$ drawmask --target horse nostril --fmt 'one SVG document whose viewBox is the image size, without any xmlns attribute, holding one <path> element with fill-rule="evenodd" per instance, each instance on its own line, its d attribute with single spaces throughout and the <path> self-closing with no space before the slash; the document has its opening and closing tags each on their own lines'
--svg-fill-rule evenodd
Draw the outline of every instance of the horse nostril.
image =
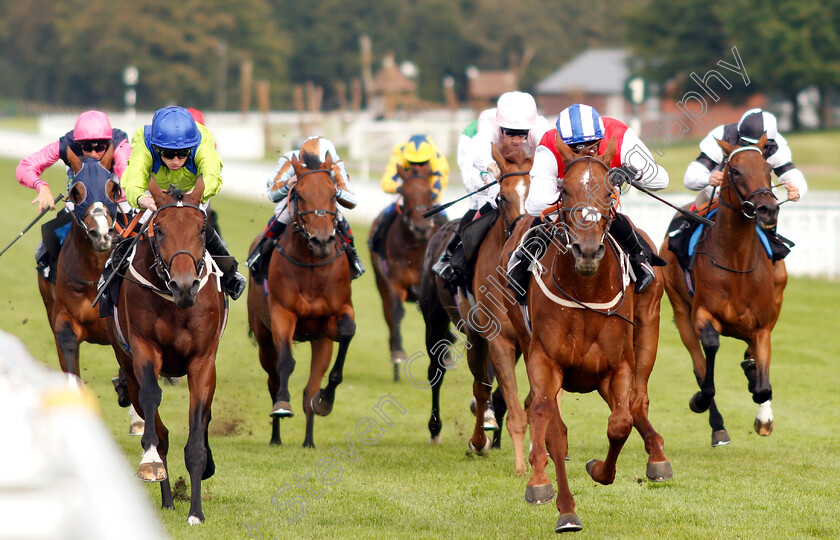
<svg viewBox="0 0 840 540">
<path fill-rule="evenodd" d="M 600 244 L 596 251 L 595 256 L 595 260 L 599 260 L 604 256 L 605 252 L 605 248 L 604 244 Z"/>
<path fill-rule="evenodd" d="M 583 256 L 582 250 L 579 244 L 577 243 L 573 243 L 571 247 L 572 254 L 575 258 L 579 258 Z"/>
</svg>

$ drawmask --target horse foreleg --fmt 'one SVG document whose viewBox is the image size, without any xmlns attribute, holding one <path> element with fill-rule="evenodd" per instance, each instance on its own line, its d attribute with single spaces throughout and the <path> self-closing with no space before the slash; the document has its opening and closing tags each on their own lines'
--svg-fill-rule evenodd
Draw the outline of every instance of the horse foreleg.
<svg viewBox="0 0 840 540">
<path fill-rule="evenodd" d="M 61 368 L 65 372 L 80 376 L 79 356 L 80 330 L 77 325 L 67 317 L 61 315 L 55 319 L 54 328 L 55 339 Z"/>
<path fill-rule="evenodd" d="M 430 435 L 429 443 L 440 444 L 440 434 L 442 430 L 442 424 L 440 412 L 440 391 L 446 372 L 451 360 L 449 334 L 449 319 L 445 309 L 434 299 L 433 312 L 428 313 L 424 305 L 423 313 L 426 325 L 425 340 L 429 363 L 427 374 L 431 389 L 432 401 L 431 415 L 428 424 Z M 410 367 L 411 361 L 406 364 L 407 371 Z"/>
<path fill-rule="evenodd" d="M 631 363 L 625 354 L 625 359 L 614 369 L 610 377 L 601 381 L 599 393 L 605 397 L 611 411 L 608 423 L 607 435 L 609 442 L 609 448 L 605 461 L 591 460 L 586 464 L 586 469 L 592 479 L 604 485 L 612 484 L 615 477 L 617 459 L 633 427 L 633 419 L 629 409 L 632 376 Z"/>
<path fill-rule="evenodd" d="M 529 407 L 533 425 L 531 436 L 532 445 L 529 458 L 532 471 L 526 487 L 525 500 L 531 504 L 543 504 L 548 502 L 555 496 L 551 481 L 545 471 L 547 465 L 546 434 L 553 414 L 558 414 L 555 400 L 562 387 L 562 371 L 551 365 L 552 361 L 546 353 L 537 337 L 532 340 L 528 368 L 528 374 L 533 398 Z M 562 441 L 566 439 L 559 433 L 553 433 L 553 450 L 562 452 Z M 554 464 L 556 469 L 565 473 L 565 456 Z M 572 508 L 574 504 L 570 493 L 567 493 L 564 506 L 571 500 Z"/>
<path fill-rule="evenodd" d="M 492 396 L 493 411 L 499 429 L 493 431 L 492 442 L 492 448 L 497 449 L 501 448 L 501 433 L 504 423 L 504 417 L 508 409 L 501 389 L 498 385 Z M 523 451 L 523 464 L 524 462 L 524 449 Z"/>
<path fill-rule="evenodd" d="M 269 374 L 269 389 L 272 389 L 272 377 L 276 376 L 276 393 L 272 396 L 274 403 L 270 415 L 274 418 L 284 418 L 293 416 L 290 403 L 290 394 L 288 386 L 288 382 L 296 364 L 292 354 L 292 342 L 297 318 L 291 313 L 279 308 L 271 311 L 271 326 L 274 349 L 276 356 L 273 362 L 263 366 Z M 279 433 L 276 443 L 279 444 Z M 276 441 L 272 435 L 272 442 Z"/>
<path fill-rule="evenodd" d="M 557 484 L 557 498 L 556 505 L 559 515 L 555 525 L 555 532 L 559 533 L 566 532 L 574 532 L 583 528 L 579 518 L 575 512 L 575 503 L 569 487 L 566 466 L 566 461 L 568 454 L 568 443 L 567 428 L 562 419 L 560 405 L 561 389 L 554 401 L 554 406 L 550 421 L 550 430 L 547 439 L 547 449 L 550 456 L 555 465 Z"/>
<path fill-rule="evenodd" d="M 309 378 L 303 393 L 303 405 L 306 421 L 305 436 L 302 447 L 307 448 L 315 448 L 314 441 L 314 416 L 316 412 L 316 406 L 325 407 L 321 410 L 327 415 L 331 410 L 333 404 L 329 402 L 318 401 L 317 397 L 321 380 L 329 367 L 333 348 L 333 341 L 327 336 L 311 342 L 312 355 Z"/>
<path fill-rule="evenodd" d="M 759 435 L 766 436 L 772 432 L 774 425 L 771 405 L 772 389 L 769 378 L 771 348 L 770 329 L 763 329 L 756 334 L 754 350 L 756 354 L 755 369 L 755 381 L 753 395 L 753 400 L 759 407 L 754 423 L 754 429 Z"/>
<path fill-rule="evenodd" d="M 193 525 L 204 521 L 201 499 L 201 481 L 212 476 L 215 471 L 215 466 L 208 440 L 208 428 L 211 417 L 211 406 L 216 384 L 216 373 L 213 358 L 193 359 L 189 366 L 188 379 L 190 397 L 189 436 L 184 450 L 185 464 L 190 477 L 191 490 L 190 507 L 188 518 L 188 524 Z"/>
<path fill-rule="evenodd" d="M 475 421 L 473 434 L 468 441 L 468 448 L 474 454 L 481 456 L 488 456 L 491 443 L 484 430 L 484 420 L 486 407 L 491 391 L 491 382 L 488 375 L 487 368 L 488 351 L 487 342 L 479 335 L 466 327 L 468 342 L 472 345 L 467 351 L 468 365 L 473 376 L 473 392 L 476 402 Z"/>
<path fill-rule="evenodd" d="M 499 386 L 502 391 L 509 414 L 507 424 L 507 428 L 513 444 L 515 468 L 514 473 L 519 476 L 526 474 L 526 469 L 524 453 L 524 439 L 527 426 L 527 418 L 524 410 L 519 400 L 515 369 L 516 353 L 516 346 L 514 342 L 500 335 L 489 343 L 491 357 Z"/>
<path fill-rule="evenodd" d="M 166 459 L 168 452 L 168 431 L 161 419 L 158 411 L 162 395 L 154 365 L 151 361 L 140 362 L 136 360 L 141 357 L 140 344 L 135 344 L 134 348 L 135 352 L 134 371 L 132 375 L 138 382 L 137 402 L 140 406 L 140 411 L 146 422 L 146 428 L 140 442 L 144 450 L 137 476 L 142 480 L 148 482 L 161 482 L 162 508 L 174 508 L 174 504 L 167 470 Z M 148 429 L 150 416 L 154 418 L 154 429 Z"/>
</svg>

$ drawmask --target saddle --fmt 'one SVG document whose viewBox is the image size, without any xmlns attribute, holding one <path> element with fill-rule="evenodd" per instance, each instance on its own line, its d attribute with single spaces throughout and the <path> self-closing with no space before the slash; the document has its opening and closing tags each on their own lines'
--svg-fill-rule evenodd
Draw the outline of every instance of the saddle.
<svg viewBox="0 0 840 540">
<path fill-rule="evenodd" d="M 450 261 L 451 266 L 456 271 L 457 283 L 446 284 L 456 290 L 458 286 L 471 293 L 471 286 L 473 270 L 477 259 L 480 247 L 488 233 L 494 225 L 498 218 L 498 213 L 490 206 L 490 211 L 468 222 L 462 224 L 460 231 L 461 242 L 459 247 L 454 252 Z"/>
</svg>

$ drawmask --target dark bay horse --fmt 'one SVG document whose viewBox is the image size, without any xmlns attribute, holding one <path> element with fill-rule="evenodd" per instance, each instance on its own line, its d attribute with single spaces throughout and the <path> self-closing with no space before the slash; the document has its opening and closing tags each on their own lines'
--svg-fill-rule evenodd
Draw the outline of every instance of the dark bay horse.
<svg viewBox="0 0 840 540">
<path fill-rule="evenodd" d="M 221 289 L 221 272 L 205 249 L 206 214 L 200 207 L 204 186 L 201 176 L 190 194 L 171 188 L 163 193 L 153 180 L 149 182 L 149 190 L 158 208 L 137 244 L 120 290 L 117 315 L 107 318 L 112 345 L 125 376 L 132 404 L 144 419 L 154 418 L 154 429 L 146 429 L 141 440 L 144 453 L 137 474 L 142 481 L 161 483 L 162 507 L 175 508 L 167 470 L 168 432 L 158 413 L 162 392 L 157 380 L 160 375 L 175 377 L 188 376 L 189 395 L 189 436 L 184 450 L 186 467 L 190 476 L 191 492 L 188 524 L 195 524 L 204 521 L 201 499 L 201 481 L 214 475 L 215 466 L 208 439 L 208 428 L 216 382 L 216 353 L 226 320 L 226 298 Z"/>
<path fill-rule="evenodd" d="M 661 274 L 640 297 L 634 293 L 630 281 L 626 257 L 616 243 L 607 235 L 615 207 L 614 188 L 606 172 L 617 148 L 612 138 L 602 156 L 577 156 L 559 139 L 556 145 L 565 165 L 565 173 L 557 205 L 549 208 L 558 216 L 549 229 L 545 252 L 532 276 L 527 295 L 527 316 L 533 327 L 528 353 L 525 358 L 531 389 L 532 448 L 529 459 L 532 469 L 525 496 L 527 502 L 538 505 L 547 502 L 555 495 L 546 470 L 548 451 L 556 469 L 558 519 L 555 526 L 556 533 L 582 529 L 566 474 L 567 432 L 560 413 L 560 397 L 563 390 L 581 393 L 597 390 L 611 409 L 607 431 L 609 449 L 605 461 L 591 459 L 585 467 L 591 478 L 600 484 L 611 484 L 615 478 L 617 458 L 633 427 L 639 431 L 649 454 L 646 475 L 652 481 L 663 481 L 674 474 L 664 451 L 664 441 L 649 422 L 647 384 L 655 360 L 659 323 L 659 307 L 663 289 Z"/>
<path fill-rule="evenodd" d="M 421 165 L 413 164 L 405 168 L 397 164 L 398 175 L 404 181 L 399 189 L 401 200 L 397 206 L 398 218 L 386 232 L 383 244 L 385 257 L 371 250 L 371 257 L 378 290 L 382 301 L 384 314 L 389 330 L 390 359 L 394 366 L 394 381 L 399 380 L 399 364 L 407 358 L 403 348 L 400 327 L 405 312 L 403 302 L 417 302 L 417 289 L 422 261 L 429 240 L 435 232 L 440 217 L 423 217 L 423 213 L 432 208 L 434 195 L 428 179 L 432 172 L 430 163 Z M 371 226 L 371 236 L 376 229 L 377 223 L 384 217 L 381 213 Z"/>
<path fill-rule="evenodd" d="M 91 158 L 82 161 L 68 148 L 68 160 L 74 173 L 74 180 L 68 192 L 68 201 L 73 204 L 71 227 L 59 253 L 55 285 L 38 273 L 38 285 L 54 335 L 61 369 L 66 372 L 80 376 L 79 345 L 83 342 L 104 345 L 110 344 L 105 321 L 99 317 L 99 309 L 91 305 L 97 293 L 97 285 L 105 263 L 112 249 L 112 239 L 116 234 L 115 225 L 120 214 L 117 204 L 123 193 L 109 171 L 115 150 L 111 145 L 100 162 Z"/>
<path fill-rule="evenodd" d="M 773 229 L 777 223 L 779 208 L 771 189 L 770 168 L 763 156 L 766 134 L 754 146 L 736 147 L 723 141 L 717 141 L 727 157 L 714 226 L 705 230 L 705 234 L 698 243 L 691 276 L 694 286 L 694 296 L 689 292 L 684 273 L 669 250 L 667 237 L 659 252 L 669 263 L 665 270 L 666 288 L 674 313 L 681 339 L 692 357 L 694 372 L 701 390 L 690 398 L 690 409 L 698 414 L 708 410 L 713 446 L 727 444 L 730 439 L 715 403 L 714 368 L 721 335 L 734 337 L 748 343 L 743 366 L 754 401 L 759 405 L 753 428 L 761 435 L 769 435 L 774 427 L 771 403 L 772 392 L 769 377 L 771 350 L 770 334 L 779 317 L 787 275 L 783 259 L 773 263 L 764 253 L 756 228 Z"/>
<path fill-rule="evenodd" d="M 344 255 L 344 248 L 337 236 L 336 186 L 331 176 L 332 158 L 328 153 L 324 164 L 317 155 L 301 151 L 300 161 L 294 157 L 292 162 L 298 181 L 290 196 L 290 209 L 294 214 L 292 225 L 279 240 L 276 248 L 280 255 L 271 257 L 267 278 L 261 286 L 252 278 L 249 285 L 248 304 L 250 330 L 258 345 L 261 365 L 268 375 L 268 388 L 273 405 L 270 415 L 272 419 L 271 444 L 281 444 L 279 419 L 293 416 L 288 385 L 289 378 L 295 366 L 292 350 L 292 341 L 310 341 L 312 350 L 310 376 L 303 393 L 303 406 L 306 417 L 306 431 L 303 446 L 314 448 L 313 428 L 315 414 L 326 416 L 332 411 L 337 386 L 342 382 L 344 364 L 350 342 L 355 333 L 354 311 L 351 298 L 350 271 Z M 326 387 L 319 390 L 320 382 L 330 365 L 334 341 L 339 343 L 338 353 Z"/>
</svg>

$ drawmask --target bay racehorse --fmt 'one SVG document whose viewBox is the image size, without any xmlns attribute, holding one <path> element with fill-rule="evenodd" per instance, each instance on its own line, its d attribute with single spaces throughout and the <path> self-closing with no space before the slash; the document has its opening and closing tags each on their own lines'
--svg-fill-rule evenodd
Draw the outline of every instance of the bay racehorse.
<svg viewBox="0 0 840 540">
<path fill-rule="evenodd" d="M 350 271 L 344 255 L 344 247 L 336 231 L 337 225 L 336 198 L 337 188 L 331 176 L 332 158 L 328 153 L 323 164 L 317 155 L 301 151 L 300 160 L 296 157 L 291 159 L 298 181 L 290 196 L 290 210 L 294 215 L 292 225 L 279 240 L 276 249 L 281 256 L 271 256 L 267 277 L 261 285 L 251 276 L 248 295 L 249 326 L 259 348 L 260 363 L 268 375 L 268 388 L 273 405 L 270 415 L 272 419 L 271 444 L 281 444 L 279 419 L 294 416 L 290 403 L 289 378 L 296 364 L 292 352 L 292 341 L 310 341 L 312 353 L 309 378 L 303 393 L 303 407 L 306 418 L 306 430 L 303 446 L 314 448 L 314 413 L 326 417 L 332 410 L 337 386 L 342 382 L 344 365 L 350 342 L 355 333 L 354 311 L 351 298 Z M 334 341 L 339 343 L 338 353 L 326 387 L 319 390 L 320 382 L 330 365 Z"/>
<path fill-rule="evenodd" d="M 207 436 L 216 382 L 215 360 L 227 313 L 226 298 L 221 289 L 221 272 L 205 249 L 206 214 L 200 205 L 204 188 L 203 180 L 200 175 L 192 192 L 185 193 L 172 187 L 164 193 L 152 179 L 148 188 L 157 208 L 133 251 L 129 252 L 130 262 L 122 283 L 115 315 L 107 318 L 112 345 L 125 376 L 131 402 L 145 420 L 154 419 L 154 429 L 145 429 L 141 442 L 144 451 L 137 475 L 146 482 L 161 482 L 162 507 L 174 508 L 167 463 L 169 444 L 168 431 L 158 413 L 162 392 L 157 380 L 159 376 L 179 377 L 187 375 L 190 398 L 189 407 L 189 434 L 184 452 L 186 467 L 190 477 L 191 491 L 188 523 L 192 525 L 204 521 L 201 499 L 201 481 L 214 475 L 215 465 Z"/>
<path fill-rule="evenodd" d="M 524 453 L 524 438 L 527 427 L 527 418 L 518 394 L 515 370 L 516 362 L 524 349 L 527 353 L 527 339 L 520 344 L 517 334 L 508 317 L 508 309 L 516 305 L 515 298 L 507 287 L 506 272 L 501 263 L 502 250 L 517 223 L 524 214 L 524 205 L 530 183 L 530 172 L 533 156 L 527 155 L 521 147 L 504 158 L 494 146 L 493 156 L 501 171 L 495 222 L 478 249 L 472 274 L 471 287 L 475 300 L 472 304 L 460 293 L 461 312 L 473 314 L 468 318 L 476 339 L 484 340 L 508 413 L 507 430 L 513 441 L 515 474 L 523 476 L 526 472 Z M 476 420 L 468 448 L 480 455 L 485 454 L 490 442 L 485 433 L 483 414 L 490 392 L 490 382 L 487 372 L 487 355 L 474 355 L 468 358 L 474 379 L 473 389 L 476 400 Z"/>
<path fill-rule="evenodd" d="M 105 263 L 112 250 L 112 240 L 115 235 L 118 217 L 126 221 L 117 204 L 123 193 L 109 170 L 115 150 L 110 146 L 101 160 L 89 159 L 82 161 L 68 148 L 68 161 L 74 173 L 74 179 L 68 191 L 68 202 L 72 203 L 72 220 L 70 229 L 60 251 L 56 271 L 56 283 L 51 283 L 38 272 L 38 285 L 55 339 L 61 370 L 80 376 L 79 345 L 83 342 L 104 345 L 110 344 L 105 321 L 99 317 L 99 309 L 91 305 L 97 293 L 97 285 Z"/>
<path fill-rule="evenodd" d="M 575 531 L 582 527 L 566 475 L 567 431 L 561 416 L 560 397 L 563 390 L 581 393 L 597 390 L 611 409 L 607 431 L 609 449 L 605 460 L 589 460 L 586 469 L 591 478 L 600 484 L 611 484 L 615 478 L 617 458 L 633 427 L 639 431 L 649 455 L 646 476 L 655 482 L 671 478 L 673 471 L 664 451 L 664 441 L 649 422 L 647 383 L 655 361 L 659 324 L 659 307 L 663 289 L 661 273 L 642 295 L 637 296 L 631 287 L 626 257 L 608 233 L 617 200 L 607 167 L 617 150 L 614 137 L 601 157 L 577 156 L 559 139 L 556 145 L 566 167 L 557 204 L 546 211 L 556 215 L 556 220 L 544 231 L 544 253 L 535 268 L 527 292 L 527 320 L 533 329 L 525 361 L 531 387 L 530 404 L 532 447 L 529 460 L 532 468 L 525 495 L 526 501 L 533 504 L 547 503 L 555 494 L 546 470 L 548 451 L 556 469 L 558 518 L 555 532 Z M 508 252 L 518 239 L 514 234 L 504 248 Z"/>
<path fill-rule="evenodd" d="M 772 391 L 769 376 L 771 349 L 770 335 L 779 317 L 787 275 L 783 259 L 773 263 L 765 253 L 756 228 L 771 229 L 776 227 L 779 209 L 771 188 L 770 169 L 762 154 L 766 141 L 766 134 L 753 146 L 737 147 L 722 141 L 718 141 L 726 156 L 717 212 L 714 216 L 715 225 L 705 230 L 697 245 L 690 277 L 694 289 L 693 296 L 689 290 L 685 274 L 668 248 L 667 238 L 659 252 L 670 263 L 665 270 L 665 287 L 672 306 L 681 339 L 692 357 L 694 373 L 701 390 L 690 398 L 690 409 L 698 414 L 709 410 L 709 422 L 712 429 L 712 445 L 717 446 L 731 442 L 715 402 L 714 368 L 721 335 L 734 337 L 748 343 L 742 365 L 749 382 L 749 389 L 759 407 L 753 427 L 761 435 L 769 435 L 773 429 L 773 416 L 771 406 Z"/>
<path fill-rule="evenodd" d="M 397 205 L 398 218 L 385 233 L 382 250 L 385 256 L 372 250 L 371 257 L 378 290 L 382 301 L 384 314 L 389 330 L 390 359 L 394 366 L 394 381 L 399 380 L 399 364 L 407 358 L 403 349 L 400 326 L 405 313 L 403 305 L 405 301 L 416 302 L 421 263 L 429 240 L 433 235 L 442 216 L 426 218 L 422 215 L 433 207 L 434 195 L 428 179 L 432 172 L 431 163 L 421 164 L 412 164 L 408 167 L 397 164 L 397 172 L 402 181 L 399 191 L 401 199 Z M 383 218 L 382 212 L 371 226 L 371 236 L 376 231 L 378 222 Z"/>
</svg>

